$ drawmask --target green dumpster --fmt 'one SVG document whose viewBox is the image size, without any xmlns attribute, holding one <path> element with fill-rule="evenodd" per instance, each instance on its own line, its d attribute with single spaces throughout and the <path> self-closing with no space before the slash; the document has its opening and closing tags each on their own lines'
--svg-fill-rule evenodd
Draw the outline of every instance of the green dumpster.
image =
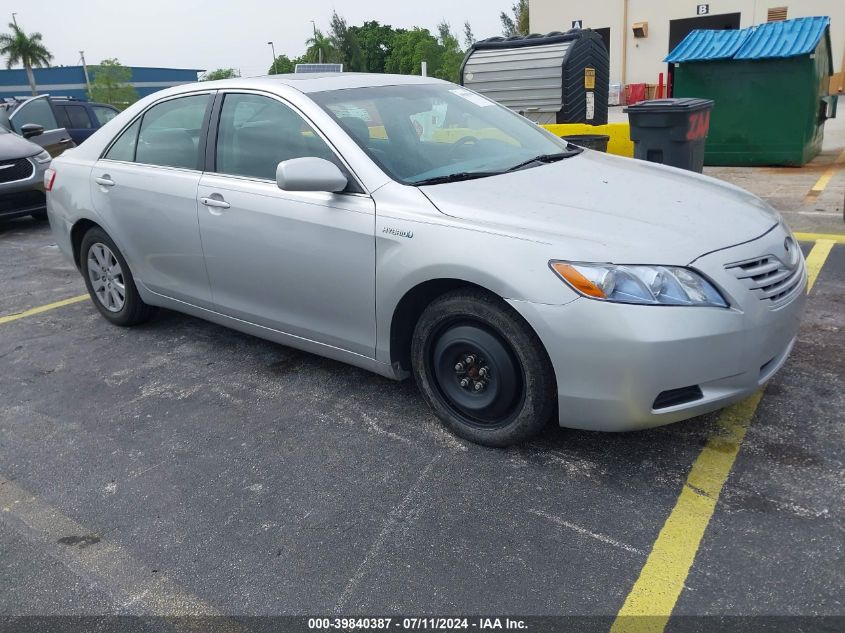
<svg viewBox="0 0 845 633">
<path fill-rule="evenodd" d="M 825 120 L 836 115 L 836 97 L 828 94 L 832 63 L 828 17 L 810 17 L 763 24 L 740 30 L 693 30 L 665 59 L 674 66 L 673 96 L 707 98 L 715 101 L 704 158 L 705 165 L 804 165 L 821 152 Z"/>
</svg>

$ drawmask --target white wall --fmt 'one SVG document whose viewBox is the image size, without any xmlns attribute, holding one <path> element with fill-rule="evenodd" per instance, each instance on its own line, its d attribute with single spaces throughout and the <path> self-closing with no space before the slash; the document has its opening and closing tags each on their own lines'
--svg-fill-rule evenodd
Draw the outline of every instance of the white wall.
<svg viewBox="0 0 845 633">
<path fill-rule="evenodd" d="M 667 66 L 661 61 L 669 51 L 669 20 L 695 17 L 697 4 L 709 4 L 709 14 L 741 13 L 740 28 L 766 22 L 768 8 L 788 6 L 788 18 L 821 15 L 831 16 L 831 36 L 835 69 L 840 70 L 845 46 L 845 0 L 708 0 L 628 0 L 627 38 L 625 75 L 623 79 L 623 17 L 626 0 L 530 0 L 530 31 L 538 33 L 570 29 L 574 20 L 582 20 L 585 28 L 611 28 L 611 82 L 638 83 L 657 83 L 659 72 L 666 72 Z M 648 38 L 635 39 L 631 30 L 633 23 L 642 21 L 649 22 Z"/>
</svg>

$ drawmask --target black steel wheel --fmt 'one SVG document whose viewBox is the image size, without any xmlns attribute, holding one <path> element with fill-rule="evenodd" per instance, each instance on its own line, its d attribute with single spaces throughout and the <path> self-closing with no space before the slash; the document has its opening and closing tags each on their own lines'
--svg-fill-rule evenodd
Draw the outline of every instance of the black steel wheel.
<svg viewBox="0 0 845 633">
<path fill-rule="evenodd" d="M 470 425 L 477 425 L 483 428 L 505 425 L 521 399 L 523 388 L 522 369 L 506 341 L 479 323 L 470 321 L 448 324 L 429 341 L 429 366 L 436 386 L 445 402 Z"/>
<path fill-rule="evenodd" d="M 421 315 L 414 332 L 411 354 L 415 378 L 427 402 L 446 426 L 459 436 L 488 446 L 505 446 L 525 440 L 539 432 L 547 422 L 555 405 L 556 385 L 551 364 L 540 340 L 522 317 L 498 297 L 476 288 L 449 292 L 435 300 Z"/>
</svg>

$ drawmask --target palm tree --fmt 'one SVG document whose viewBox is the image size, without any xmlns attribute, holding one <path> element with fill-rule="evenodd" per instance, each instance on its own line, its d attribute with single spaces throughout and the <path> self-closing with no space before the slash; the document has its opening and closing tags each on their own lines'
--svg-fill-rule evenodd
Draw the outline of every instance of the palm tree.
<svg viewBox="0 0 845 633">
<path fill-rule="evenodd" d="M 8 23 L 11 33 L 0 34 L 0 55 L 7 56 L 7 68 L 11 69 L 13 65 L 20 64 L 24 66 L 33 95 L 37 94 L 36 83 L 32 68 L 48 66 L 53 57 L 43 44 L 41 33 L 36 32 L 28 35 L 16 23 Z"/>
<path fill-rule="evenodd" d="M 315 30 L 313 37 L 308 39 L 306 42 L 307 49 L 305 54 L 308 59 L 314 62 L 328 63 L 334 61 L 337 57 L 337 51 L 330 37 L 326 36 L 319 30 Z"/>
</svg>

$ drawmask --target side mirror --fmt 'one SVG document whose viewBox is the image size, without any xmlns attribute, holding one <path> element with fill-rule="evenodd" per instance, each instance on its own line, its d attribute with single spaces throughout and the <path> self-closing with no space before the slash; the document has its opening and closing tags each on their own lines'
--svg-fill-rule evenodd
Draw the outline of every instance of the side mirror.
<svg viewBox="0 0 845 633">
<path fill-rule="evenodd" d="M 304 157 L 279 162 L 276 171 L 276 180 L 278 188 L 288 191 L 309 191 L 340 192 L 346 188 L 348 181 L 346 177 L 335 164 L 327 160 L 316 157 Z"/>
<path fill-rule="evenodd" d="M 22 137 L 28 139 L 43 134 L 44 130 L 43 126 L 33 123 L 26 123 L 20 127 Z"/>
</svg>

